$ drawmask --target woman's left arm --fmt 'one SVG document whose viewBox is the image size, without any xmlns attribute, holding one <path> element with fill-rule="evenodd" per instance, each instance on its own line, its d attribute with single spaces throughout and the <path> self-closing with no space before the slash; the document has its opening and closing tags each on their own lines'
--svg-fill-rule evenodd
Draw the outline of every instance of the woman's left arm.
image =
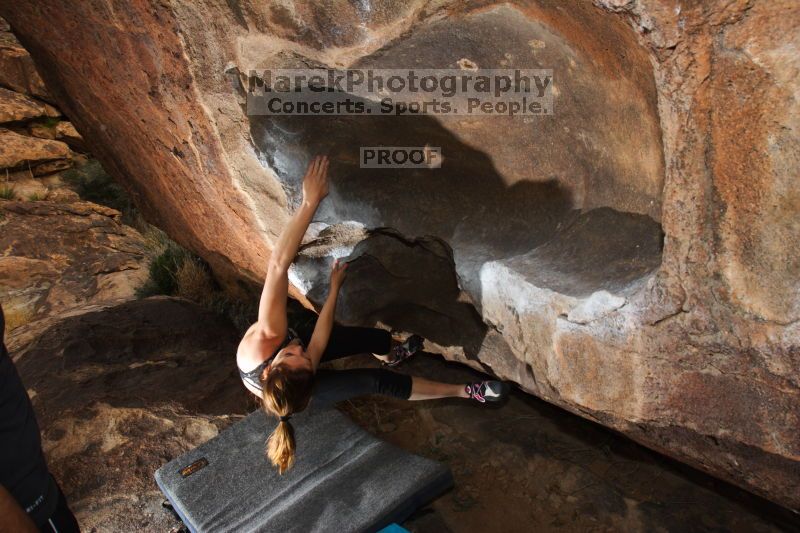
<svg viewBox="0 0 800 533">
<path fill-rule="evenodd" d="M 334 321 L 335 311 L 338 295 L 346 274 L 347 263 L 339 263 L 338 260 L 334 262 L 331 273 L 330 288 L 328 296 L 321 310 L 306 351 L 310 358 L 312 363 L 313 370 L 316 371 L 329 340 Z"/>
</svg>

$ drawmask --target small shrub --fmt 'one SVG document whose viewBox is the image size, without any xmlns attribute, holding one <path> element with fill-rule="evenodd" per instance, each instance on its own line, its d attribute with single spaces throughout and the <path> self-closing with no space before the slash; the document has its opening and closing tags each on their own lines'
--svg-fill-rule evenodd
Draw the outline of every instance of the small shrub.
<svg viewBox="0 0 800 533">
<path fill-rule="evenodd" d="M 162 253 L 171 246 L 179 246 L 168 237 L 166 233 L 154 226 L 148 224 L 139 216 L 138 218 L 140 222 L 139 224 L 132 226 L 140 232 L 145 239 L 145 245 L 148 251 L 154 256 L 160 255 Z"/>
<path fill-rule="evenodd" d="M 244 334 L 247 330 L 256 320 L 258 311 L 257 305 L 259 300 L 255 297 L 246 301 L 231 297 L 220 291 L 214 294 L 208 305 L 209 310 L 219 315 L 227 317 L 233 324 L 240 334 Z"/>
<path fill-rule="evenodd" d="M 145 284 L 137 291 L 137 295 L 142 298 L 158 295 L 178 296 L 194 302 L 209 310 L 230 320 L 239 331 L 243 334 L 256 319 L 258 302 L 257 294 L 253 294 L 252 287 L 241 286 L 240 290 L 226 291 L 219 287 L 208 264 L 170 239 L 165 233 L 157 228 L 144 224 L 147 247 L 155 257 L 151 262 L 149 269 L 149 277 Z"/>
<path fill-rule="evenodd" d="M 166 234 L 161 230 L 151 225 L 146 221 L 141 213 L 136 209 L 134 209 L 131 214 L 127 223 L 141 234 L 146 237 L 150 234 L 160 233 L 166 237 Z"/>
<path fill-rule="evenodd" d="M 130 216 L 134 209 L 131 202 L 123 188 L 108 175 L 97 160 L 91 160 L 82 166 L 70 169 L 62 173 L 63 178 L 78 194 L 82 199 L 116 209 L 126 215 Z"/>
<path fill-rule="evenodd" d="M 14 200 L 17 196 L 15 191 L 13 187 L 7 186 L 0 186 L 0 199 L 10 200 Z"/>
<path fill-rule="evenodd" d="M 208 308 L 218 290 L 209 267 L 203 260 L 171 241 L 161 232 L 157 230 L 151 235 L 153 243 L 147 246 L 160 251 L 152 261 L 149 268 L 149 278 L 143 287 L 139 289 L 138 296 L 143 297 L 158 295 L 175 295 L 195 302 Z"/>
<path fill-rule="evenodd" d="M 144 297 L 156 295 L 176 295 L 178 288 L 177 277 L 177 273 L 189 255 L 188 251 L 185 250 L 176 244 L 173 243 L 169 245 L 156 257 L 152 261 L 149 268 L 149 277 L 146 283 L 138 292 L 140 297 Z"/>
</svg>

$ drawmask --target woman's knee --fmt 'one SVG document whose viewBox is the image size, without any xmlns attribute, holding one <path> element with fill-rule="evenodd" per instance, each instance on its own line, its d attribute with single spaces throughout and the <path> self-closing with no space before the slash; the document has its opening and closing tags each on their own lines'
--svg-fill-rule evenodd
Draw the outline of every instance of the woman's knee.
<svg viewBox="0 0 800 533">
<path fill-rule="evenodd" d="M 394 372 L 384 369 L 375 369 L 374 393 L 389 396 L 401 399 L 409 399 L 412 389 L 412 380 L 411 376 Z"/>
<path fill-rule="evenodd" d="M 367 339 L 366 346 L 367 344 L 369 353 L 381 355 L 388 354 L 391 350 L 391 343 L 392 339 L 391 334 L 389 331 L 378 328 L 366 328 L 361 332 Z"/>
</svg>

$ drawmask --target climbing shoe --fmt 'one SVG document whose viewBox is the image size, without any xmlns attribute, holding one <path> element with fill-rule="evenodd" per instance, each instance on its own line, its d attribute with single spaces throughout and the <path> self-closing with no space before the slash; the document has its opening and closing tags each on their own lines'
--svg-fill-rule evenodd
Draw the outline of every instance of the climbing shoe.
<svg viewBox="0 0 800 533">
<path fill-rule="evenodd" d="M 492 402 L 497 402 L 505 399 L 509 392 L 509 388 L 508 384 L 501 381 L 491 380 L 467 384 L 465 390 L 469 397 L 481 403 Z"/>
<path fill-rule="evenodd" d="M 391 351 L 392 357 L 391 361 L 384 362 L 383 365 L 390 368 L 396 367 L 422 349 L 424 341 L 421 336 L 415 334 L 410 336 L 402 343 L 395 346 Z"/>
</svg>

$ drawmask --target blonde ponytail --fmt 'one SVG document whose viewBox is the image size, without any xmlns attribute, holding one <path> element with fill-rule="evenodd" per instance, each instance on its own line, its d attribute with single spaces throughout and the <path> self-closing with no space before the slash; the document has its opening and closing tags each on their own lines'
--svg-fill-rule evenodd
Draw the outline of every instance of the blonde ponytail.
<svg viewBox="0 0 800 533">
<path fill-rule="evenodd" d="M 291 468 L 295 459 L 296 443 L 294 429 L 289 420 L 290 416 L 305 409 L 310 399 L 314 375 L 312 371 L 289 369 L 280 365 L 270 368 L 265 379 L 262 380 L 262 397 L 263 407 L 267 413 L 280 418 L 278 425 L 269 437 L 266 444 L 266 456 L 281 474 Z"/>
<path fill-rule="evenodd" d="M 267 456 L 273 464 L 278 468 L 279 474 L 283 474 L 287 470 L 293 465 L 294 461 L 296 445 L 295 440 L 294 430 L 290 422 L 288 421 L 279 421 L 277 426 L 268 439 L 266 451 Z"/>
</svg>

